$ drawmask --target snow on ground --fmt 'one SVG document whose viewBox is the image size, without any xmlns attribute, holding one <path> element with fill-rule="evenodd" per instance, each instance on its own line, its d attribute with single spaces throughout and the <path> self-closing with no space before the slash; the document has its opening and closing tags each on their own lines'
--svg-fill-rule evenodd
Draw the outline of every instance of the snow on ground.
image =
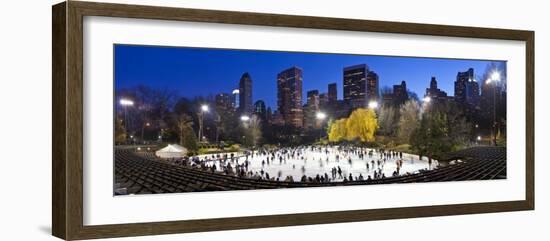
<svg viewBox="0 0 550 241">
<path fill-rule="evenodd" d="M 280 163 L 278 156 L 275 161 L 271 161 L 267 164 L 267 155 L 260 155 L 256 152 L 253 157 L 248 158 L 249 163 L 248 171 L 259 172 L 263 170 L 268 173 L 270 177 L 277 177 L 279 171 L 281 171 L 281 181 L 288 175 L 293 176 L 294 180 L 298 181 L 304 174 L 309 177 L 314 177 L 318 174 L 323 176 L 325 172 L 331 178 L 331 168 L 339 166 L 342 170 L 343 176 L 348 177 L 350 172 L 354 178 L 362 174 L 365 179 L 369 176 L 374 177 L 373 172 L 381 168 L 386 177 L 391 177 L 397 166 L 396 161 L 400 159 L 399 157 L 391 158 L 387 158 L 385 164 L 383 162 L 379 167 L 375 162 L 375 168 L 372 167 L 371 161 L 383 160 L 380 155 L 375 149 L 373 155 L 370 159 L 366 154 L 362 160 L 358 155 L 352 154 L 349 155 L 340 153 L 340 160 L 336 158 L 337 152 L 335 147 L 329 149 L 328 156 L 324 151 L 312 150 L 308 148 L 304 151 L 303 160 L 300 158 L 290 158 Z M 416 173 L 420 170 L 425 169 L 431 169 L 436 167 L 437 161 L 433 162 L 431 168 L 426 157 L 421 160 L 415 155 L 403 153 L 403 164 L 400 173 L 402 175 L 409 173 Z M 238 159 L 241 164 L 245 161 L 245 157 L 242 156 Z M 338 178 L 333 181 L 342 181 L 344 178 Z M 367 161 L 371 167 L 367 170 Z M 351 156 L 351 162 L 348 160 Z"/>
</svg>

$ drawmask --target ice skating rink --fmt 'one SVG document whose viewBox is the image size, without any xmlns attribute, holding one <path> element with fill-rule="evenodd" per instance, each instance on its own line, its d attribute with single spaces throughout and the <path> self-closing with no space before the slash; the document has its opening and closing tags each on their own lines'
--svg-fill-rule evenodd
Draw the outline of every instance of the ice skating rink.
<svg viewBox="0 0 550 241">
<path fill-rule="evenodd" d="M 255 151 L 253 155 L 246 156 L 242 155 L 238 158 L 238 163 L 241 164 L 248 160 L 248 171 L 252 171 L 255 174 L 261 175 L 261 171 L 268 173 L 270 178 L 276 178 L 280 175 L 280 180 L 284 180 L 288 176 L 292 176 L 295 181 L 299 181 L 303 175 L 314 178 L 318 174 L 322 176 L 326 173 L 333 181 L 343 181 L 351 173 L 355 180 L 361 173 L 365 180 L 370 176 L 374 178 L 374 171 L 382 172 L 387 177 L 391 177 L 396 169 L 398 160 L 402 160 L 402 165 L 398 175 L 405 175 L 408 173 L 416 173 L 420 170 L 427 169 L 434 169 L 437 165 L 437 161 L 433 161 L 430 167 L 428 160 L 425 156 L 420 161 L 417 155 L 403 153 L 402 158 L 397 155 L 393 157 L 383 156 L 376 149 L 361 148 L 357 148 L 358 151 L 343 150 L 339 149 L 337 145 L 332 147 L 315 148 L 307 147 L 292 149 L 283 149 L 268 153 L 260 151 Z M 335 179 L 332 179 L 331 170 L 339 167 L 342 171 L 342 178 L 338 174 Z M 372 151 L 372 157 L 366 154 L 361 157 L 360 153 L 367 153 Z M 219 165 L 219 161 L 210 161 L 210 165 L 214 164 Z M 367 169 L 367 162 L 370 167 Z"/>
</svg>

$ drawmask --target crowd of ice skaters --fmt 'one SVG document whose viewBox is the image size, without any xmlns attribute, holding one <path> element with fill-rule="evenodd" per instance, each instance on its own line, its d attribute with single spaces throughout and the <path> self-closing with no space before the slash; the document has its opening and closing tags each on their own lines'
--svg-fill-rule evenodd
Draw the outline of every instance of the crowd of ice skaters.
<svg viewBox="0 0 550 241">
<path fill-rule="evenodd" d="M 391 176 L 398 176 L 411 173 L 402 173 L 401 169 L 404 165 L 403 152 L 380 149 L 372 149 L 361 147 L 333 146 L 301 146 L 297 147 L 272 148 L 270 149 L 263 148 L 253 151 L 248 151 L 237 155 L 237 153 L 229 153 L 205 155 L 176 160 L 172 160 L 175 164 L 195 167 L 203 170 L 259 180 L 265 180 L 295 182 L 295 181 L 320 183 L 338 181 L 348 182 L 349 181 L 360 181 L 386 178 L 384 167 L 387 162 L 394 160 L 396 166 Z M 351 166 L 352 162 L 352 157 L 356 157 L 362 160 L 366 159 L 365 166 L 367 173 L 372 171 L 372 175 L 368 175 L 364 176 L 360 173 L 359 175 L 346 174 L 339 165 L 331 168 L 330 173 L 320 173 L 313 176 L 309 176 L 305 175 L 306 169 L 305 165 L 300 167 L 302 174 L 301 180 L 295 180 L 291 174 L 284 177 L 282 171 L 278 171 L 276 176 L 272 176 L 267 172 L 263 170 L 263 167 L 276 164 L 286 164 L 287 160 L 291 160 L 314 161 L 312 157 L 305 154 L 309 151 L 321 153 L 326 155 L 317 159 L 321 166 L 329 163 L 329 156 L 334 157 L 336 162 L 348 162 Z M 253 158 L 261 161 L 262 170 L 253 170 L 249 167 Z M 296 164 L 293 164 L 291 168 L 296 169 Z M 432 166 L 432 162 L 429 158 L 429 165 Z M 410 162 L 415 162 L 411 157 Z"/>
</svg>

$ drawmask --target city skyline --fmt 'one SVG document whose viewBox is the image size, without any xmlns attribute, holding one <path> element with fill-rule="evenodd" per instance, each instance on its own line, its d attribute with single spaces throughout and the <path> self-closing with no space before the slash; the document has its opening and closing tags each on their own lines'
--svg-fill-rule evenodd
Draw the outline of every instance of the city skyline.
<svg viewBox="0 0 550 241">
<path fill-rule="evenodd" d="M 250 105 L 259 100 L 264 101 L 266 106 L 276 110 L 278 105 L 277 100 L 277 77 L 280 72 L 296 66 L 302 70 L 303 86 L 301 95 L 305 97 L 307 92 L 315 90 L 322 94 L 329 93 L 328 85 L 336 83 L 337 88 L 336 96 L 338 100 L 344 99 L 344 68 L 366 64 L 368 71 L 375 73 L 379 79 L 378 90 L 400 84 L 404 80 L 407 84 L 407 88 L 421 98 L 430 84 L 432 77 L 437 79 L 438 87 L 450 96 L 454 96 L 457 73 L 468 71 L 471 67 L 474 71 L 474 78 L 482 84 L 480 78 L 490 63 L 503 63 L 503 61 L 441 59 L 435 58 L 403 57 L 314 53 L 216 49 L 200 48 L 115 45 L 115 84 L 117 89 L 131 88 L 140 85 L 173 90 L 181 96 L 189 98 L 213 96 L 222 93 L 231 94 L 233 90 L 238 89 L 244 75 L 252 80 L 252 98 Z M 307 98 L 301 98 L 302 104 L 306 103 Z"/>
<path fill-rule="evenodd" d="M 262 189 L 267 188 L 313 187 L 422 182 L 506 179 L 507 98 L 506 81 L 506 62 L 334 54 L 138 46 L 115 45 L 115 117 L 113 123 L 115 134 L 115 166 L 117 170 L 114 185 L 114 195 Z M 152 180 L 152 184 L 143 184 L 144 180 Z"/>
</svg>

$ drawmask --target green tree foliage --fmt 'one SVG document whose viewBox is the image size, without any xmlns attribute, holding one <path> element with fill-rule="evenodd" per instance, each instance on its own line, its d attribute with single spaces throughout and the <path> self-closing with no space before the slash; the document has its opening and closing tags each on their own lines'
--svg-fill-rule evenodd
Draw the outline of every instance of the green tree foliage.
<svg viewBox="0 0 550 241">
<path fill-rule="evenodd" d="M 462 110 L 464 110 L 457 103 L 453 102 L 446 103 L 448 104 L 438 106 L 434 111 L 445 113 L 446 117 L 446 123 L 449 130 L 449 137 L 453 144 L 453 150 L 455 150 L 465 146 L 474 138 L 473 131 L 473 124 L 467 121 L 466 117 Z"/>
<path fill-rule="evenodd" d="M 422 155 L 427 155 L 431 157 L 436 157 L 451 150 L 452 144 L 449 140 L 448 129 L 446 123 L 446 116 L 444 113 L 436 112 L 428 115 L 424 115 L 420 122 L 420 126 L 414 130 L 411 136 L 410 141 L 412 148 Z"/>
<path fill-rule="evenodd" d="M 466 145 L 472 139 L 471 132 L 472 127 L 471 123 L 467 122 L 464 116 L 456 104 L 452 102 L 436 106 L 423 114 L 419 125 L 412 133 L 410 140 L 411 147 L 421 154 L 431 156 L 436 158 L 447 152 L 459 149 Z"/>
</svg>

